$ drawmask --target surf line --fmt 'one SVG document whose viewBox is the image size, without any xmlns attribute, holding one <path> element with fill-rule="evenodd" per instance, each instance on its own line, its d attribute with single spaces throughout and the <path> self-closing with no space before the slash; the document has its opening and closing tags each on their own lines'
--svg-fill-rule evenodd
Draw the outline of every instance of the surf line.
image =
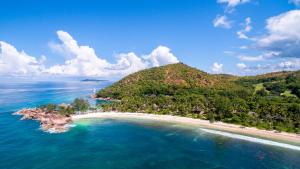
<svg viewBox="0 0 300 169">
<path fill-rule="evenodd" d="M 295 150 L 300 151 L 300 147 L 298 146 L 285 143 L 276 142 L 276 141 L 267 140 L 259 138 L 252 137 L 238 134 L 231 133 L 220 131 L 215 130 L 207 129 L 200 128 L 200 130 L 205 132 L 208 133 L 212 134 L 221 135 L 227 137 L 243 140 L 258 143 L 268 145 L 280 147 Z"/>
</svg>

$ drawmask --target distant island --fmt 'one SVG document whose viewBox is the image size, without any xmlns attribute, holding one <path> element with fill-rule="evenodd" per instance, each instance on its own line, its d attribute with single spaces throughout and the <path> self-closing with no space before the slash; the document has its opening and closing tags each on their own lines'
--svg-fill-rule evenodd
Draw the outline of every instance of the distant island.
<svg viewBox="0 0 300 169">
<path fill-rule="evenodd" d="M 109 80 L 97 79 L 84 79 L 80 81 L 85 82 L 100 82 L 107 81 Z"/>
</svg>

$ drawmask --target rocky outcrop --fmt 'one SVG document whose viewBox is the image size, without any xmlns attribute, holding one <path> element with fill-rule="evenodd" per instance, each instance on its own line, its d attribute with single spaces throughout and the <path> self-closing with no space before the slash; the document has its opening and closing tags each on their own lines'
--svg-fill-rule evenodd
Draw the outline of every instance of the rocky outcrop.
<svg viewBox="0 0 300 169">
<path fill-rule="evenodd" d="M 71 117 L 66 116 L 58 114 L 58 112 L 57 111 L 47 112 L 46 110 L 37 108 L 33 108 L 35 109 L 23 109 L 13 114 L 24 116 L 20 119 L 23 120 L 30 119 L 39 121 L 41 126 L 41 129 L 45 131 L 56 133 L 59 133 L 68 131 L 70 125 L 68 125 L 72 122 Z"/>
</svg>

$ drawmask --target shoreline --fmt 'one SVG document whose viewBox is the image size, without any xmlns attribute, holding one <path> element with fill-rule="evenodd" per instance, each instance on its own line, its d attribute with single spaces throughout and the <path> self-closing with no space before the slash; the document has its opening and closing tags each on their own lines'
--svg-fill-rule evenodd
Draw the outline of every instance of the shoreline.
<svg viewBox="0 0 300 169">
<path fill-rule="evenodd" d="M 50 112 L 46 111 L 45 109 L 35 108 L 31 108 L 27 109 L 22 109 L 12 114 L 15 115 L 20 115 L 23 117 L 19 120 L 35 120 L 39 122 L 40 124 L 40 128 L 44 131 L 51 133 L 61 133 L 65 132 L 69 130 L 69 124 L 72 123 L 71 117 L 66 116 L 58 114 L 56 111 Z"/>
<path fill-rule="evenodd" d="M 166 122 L 172 123 L 176 123 L 190 126 L 197 127 L 204 129 L 210 129 L 222 132 L 228 132 L 234 134 L 239 134 L 249 138 L 254 137 L 260 139 L 260 138 L 282 143 L 282 144 L 293 145 L 300 151 L 300 135 L 295 134 L 291 133 L 271 131 L 258 129 L 253 127 L 245 127 L 240 125 L 224 123 L 222 122 L 217 122 L 211 123 L 207 120 L 188 118 L 190 117 L 184 117 L 168 115 L 147 114 L 145 113 L 113 112 L 96 112 L 98 113 L 93 113 L 78 115 L 72 115 L 71 118 L 74 121 L 82 119 L 100 118 L 105 119 L 127 119 L 146 120 Z M 215 132 L 214 134 L 219 134 L 221 133 Z M 211 131 L 207 133 L 212 133 Z"/>
</svg>

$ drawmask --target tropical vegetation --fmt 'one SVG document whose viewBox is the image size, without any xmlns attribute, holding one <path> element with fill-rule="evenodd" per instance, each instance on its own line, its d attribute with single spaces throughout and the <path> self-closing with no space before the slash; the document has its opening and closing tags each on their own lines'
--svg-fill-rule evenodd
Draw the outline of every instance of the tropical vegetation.
<svg viewBox="0 0 300 169">
<path fill-rule="evenodd" d="M 58 104 L 60 105 L 50 103 L 48 104 L 39 106 L 39 108 L 43 109 L 48 112 L 51 113 L 57 113 L 62 115 L 69 116 L 76 113 L 77 112 L 85 112 L 91 108 L 91 107 L 88 101 L 84 99 L 80 98 L 76 98 L 71 104 Z"/>
<path fill-rule="evenodd" d="M 122 79 L 111 86 L 97 92 L 96 97 L 116 99 L 121 101 L 102 105 L 104 110 L 108 111 L 112 110 L 124 112 L 139 112 L 161 114 L 166 114 L 211 120 L 211 122 L 218 121 L 243 125 L 244 126 L 253 126 L 263 129 L 300 133 L 300 71 L 282 72 L 272 73 L 256 76 L 240 77 L 222 74 L 210 74 L 188 66 L 182 63 L 178 63 L 144 70 L 132 74 Z"/>
</svg>

